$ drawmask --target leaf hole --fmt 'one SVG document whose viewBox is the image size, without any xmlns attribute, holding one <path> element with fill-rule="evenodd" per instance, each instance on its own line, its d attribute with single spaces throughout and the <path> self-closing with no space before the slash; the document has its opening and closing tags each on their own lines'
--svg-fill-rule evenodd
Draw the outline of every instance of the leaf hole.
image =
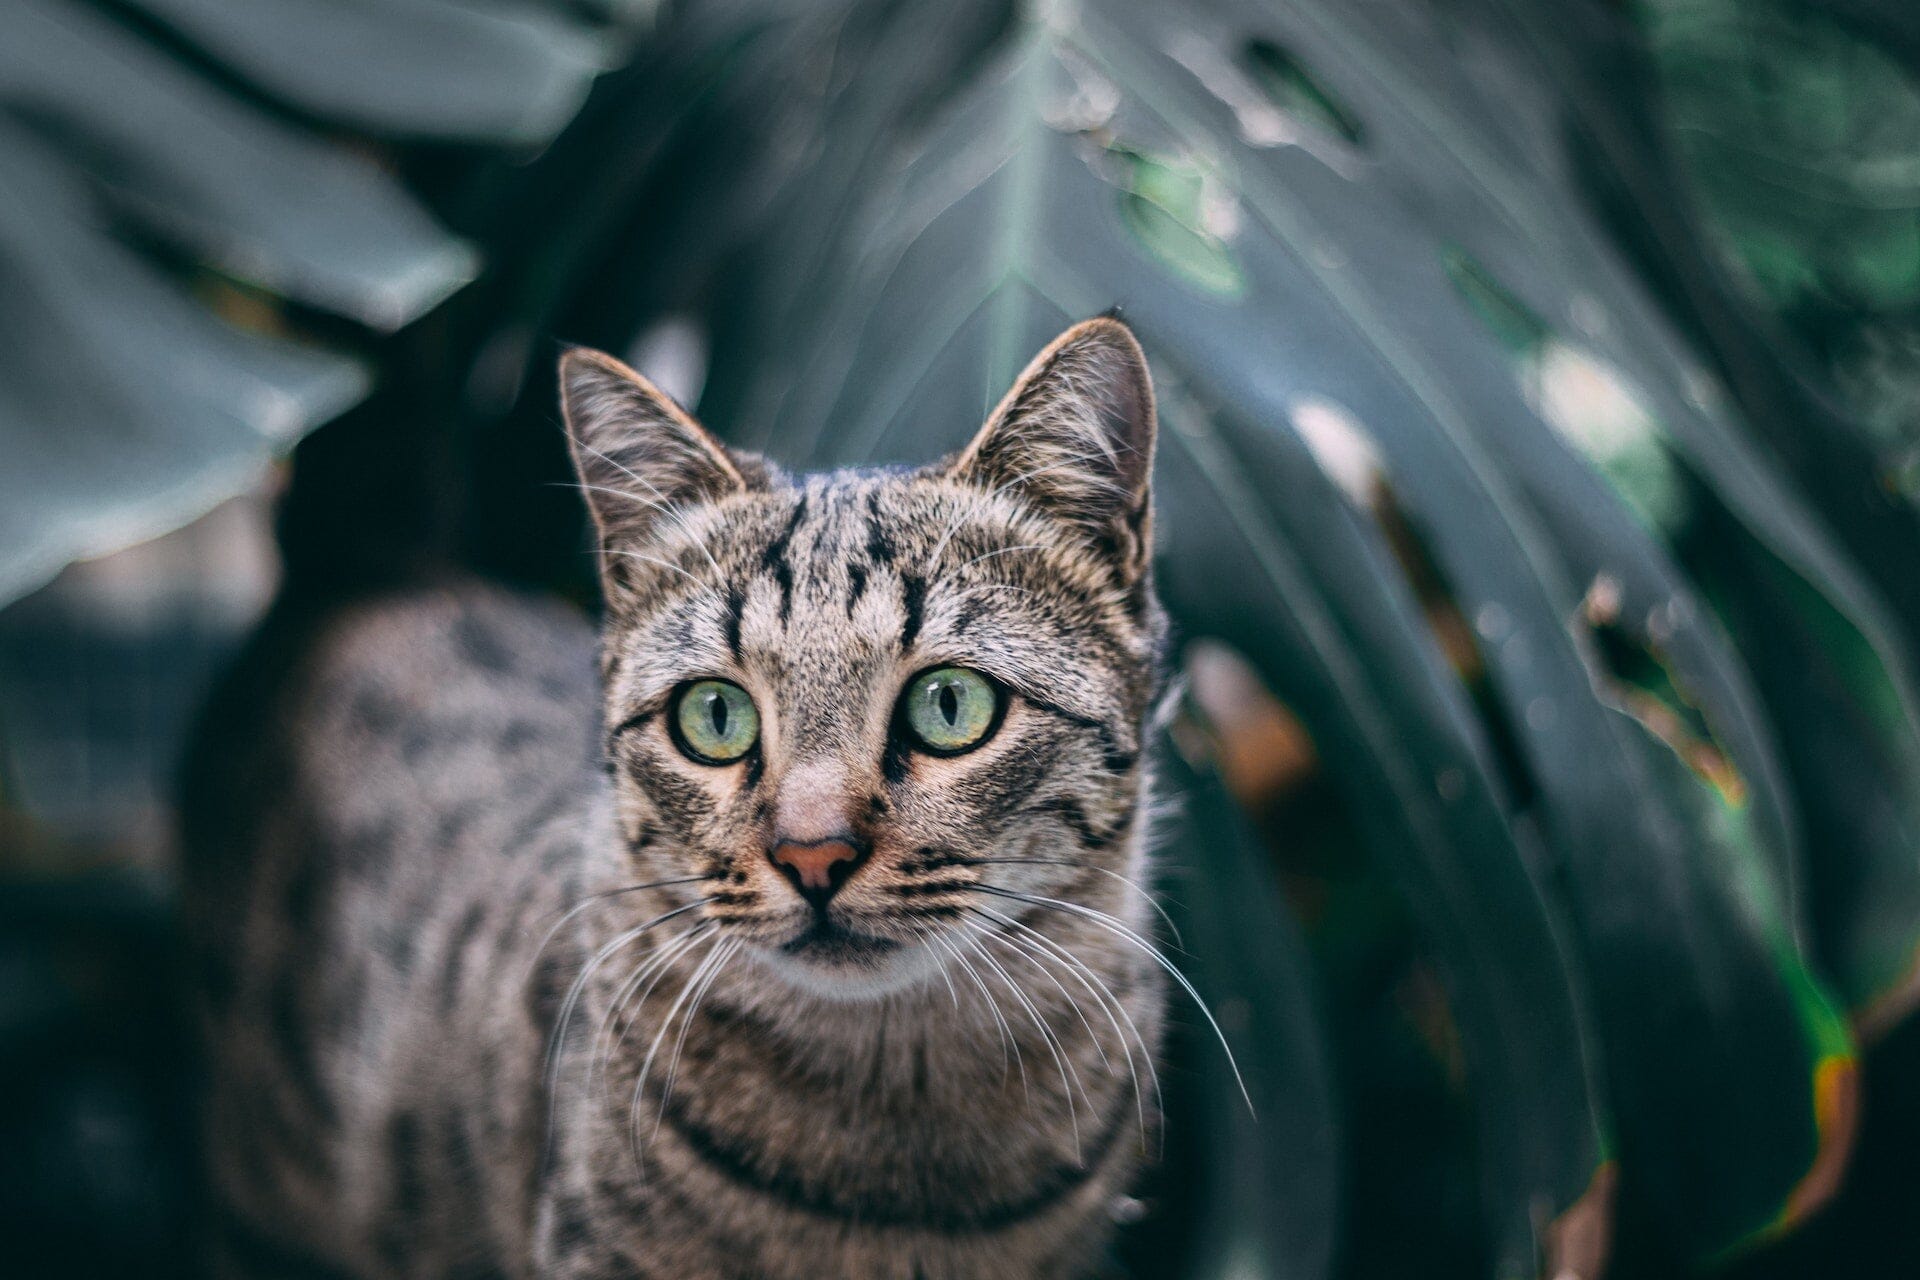
<svg viewBox="0 0 1920 1280">
<path fill-rule="evenodd" d="M 1183 158 L 1139 151 L 1116 141 L 1108 143 L 1105 151 L 1112 162 L 1107 176 L 1120 189 L 1123 223 L 1149 254 L 1182 278 L 1211 294 L 1232 296 L 1244 291 L 1245 277 L 1227 242 L 1238 229 L 1238 208 L 1229 195 L 1197 165 Z"/>
<path fill-rule="evenodd" d="M 1475 258 L 1455 248 L 1443 252 L 1442 265 L 1464 302 L 1508 356 L 1509 367 L 1527 404 L 1556 434 L 1586 459 L 1645 527 L 1671 537 L 1688 521 L 1688 487 L 1659 423 L 1640 388 L 1623 370 L 1585 344 L 1567 340 Z"/>
<path fill-rule="evenodd" d="M 1324 473 L 1341 489 L 1352 505 L 1376 524 L 1412 592 L 1432 640 L 1463 688 L 1480 721 L 1509 798 L 1516 811 L 1530 805 L 1538 793 L 1538 783 L 1526 761 L 1513 723 L 1489 680 L 1475 627 L 1466 617 L 1425 536 L 1398 497 L 1382 452 L 1372 435 L 1345 408 L 1327 399 L 1308 397 L 1289 406 L 1291 422 Z"/>
<path fill-rule="evenodd" d="M 1356 114 L 1349 109 L 1287 49 L 1269 39 L 1256 37 L 1247 41 L 1242 52 L 1242 62 L 1250 77 L 1266 98 L 1279 110 L 1353 146 L 1361 146 L 1365 140 L 1365 132 Z"/>
<path fill-rule="evenodd" d="M 1441 568 L 1428 539 L 1398 499 L 1391 485 L 1381 482 L 1372 512 L 1416 599 L 1426 627 L 1462 688 L 1479 722 L 1512 811 L 1523 812 L 1534 805 L 1540 786 L 1522 747 L 1514 717 L 1492 682 L 1481 647 L 1482 634 L 1466 616 L 1454 587 Z M 1487 642 L 1509 642 L 1504 636 L 1486 636 Z M 1537 718 L 1537 709 L 1528 707 L 1529 718 Z"/>
<path fill-rule="evenodd" d="M 1717 738 L 1709 721 L 1687 691 L 1650 631 L 1636 631 L 1622 616 L 1619 585 L 1609 575 L 1596 576 L 1582 604 L 1582 615 L 1601 669 L 1594 673 L 1599 693 L 1609 704 L 1626 713 L 1671 748 L 1695 775 L 1711 786 L 1728 805 L 1738 808 L 1746 803 L 1748 783 Z"/>
<path fill-rule="evenodd" d="M 1551 332 L 1546 322 L 1473 257 L 1456 248 L 1449 248 L 1442 253 L 1442 265 L 1455 288 L 1494 338 L 1513 356 L 1526 356 L 1535 353 Z"/>
</svg>

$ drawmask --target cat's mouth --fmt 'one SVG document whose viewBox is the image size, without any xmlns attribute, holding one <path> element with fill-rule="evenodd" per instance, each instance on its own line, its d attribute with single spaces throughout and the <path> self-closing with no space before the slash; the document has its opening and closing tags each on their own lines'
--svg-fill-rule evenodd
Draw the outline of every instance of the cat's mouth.
<svg viewBox="0 0 1920 1280">
<path fill-rule="evenodd" d="M 857 932 L 826 918 L 817 918 L 806 930 L 779 947 L 782 954 L 820 965 L 875 965 L 899 948 L 899 944 L 893 940 Z"/>
</svg>

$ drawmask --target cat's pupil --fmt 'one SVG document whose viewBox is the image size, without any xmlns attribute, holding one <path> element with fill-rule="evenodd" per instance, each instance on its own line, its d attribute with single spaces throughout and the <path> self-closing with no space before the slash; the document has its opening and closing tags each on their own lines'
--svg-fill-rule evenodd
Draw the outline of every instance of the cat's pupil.
<svg viewBox="0 0 1920 1280">
<path fill-rule="evenodd" d="M 941 714 L 950 726 L 957 722 L 958 708 L 958 697 L 953 685 L 945 685 L 939 690 L 938 703 Z"/>
<path fill-rule="evenodd" d="M 725 737 L 728 714 L 725 698 L 715 695 L 710 695 L 709 704 L 710 718 L 715 736 Z"/>
</svg>

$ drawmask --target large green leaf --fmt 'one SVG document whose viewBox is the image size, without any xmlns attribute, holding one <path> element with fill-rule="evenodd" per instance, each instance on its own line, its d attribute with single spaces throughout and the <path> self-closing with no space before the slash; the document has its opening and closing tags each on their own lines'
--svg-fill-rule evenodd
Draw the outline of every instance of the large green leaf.
<svg viewBox="0 0 1920 1280">
<path fill-rule="evenodd" d="M 229 95 L 159 49 L 75 0 L 21 0 L 0 12 L 0 94 L 8 117 L 47 141 L 92 189 L 101 209 L 89 222 L 120 221 L 228 276 L 379 328 L 392 328 L 441 300 L 476 269 L 472 251 L 451 240 L 372 163 L 286 126 Z"/>
<path fill-rule="evenodd" d="M 1524 1273 L 1616 1146 L 1626 1176 L 1685 1250 L 1707 1255 L 1774 1228 L 1821 1154 L 1839 1140 L 1829 1099 L 1851 1068 L 1846 1032 L 1796 947 L 1798 864 L 1812 833 L 1778 743 L 1784 691 L 1756 680 L 1712 606 L 1775 565 L 1807 594 L 1795 616 L 1839 620 L 1847 661 L 1865 662 L 1887 741 L 1912 742 L 1905 657 L 1870 588 L 1732 413 L 1583 205 L 1542 64 L 1498 23 L 1440 22 L 1409 6 L 1211 4 L 1167 14 L 1133 5 L 1037 6 L 1022 16 L 1004 56 L 961 84 L 937 125 L 802 168 L 755 261 L 815 264 L 725 313 L 707 413 L 741 440 L 822 461 L 911 458 L 957 443 L 1027 355 L 1066 320 L 1119 302 L 1148 344 L 1167 395 L 1163 485 L 1166 591 L 1188 629 L 1233 640 L 1305 719 L 1446 970 L 1478 1103 L 1489 1224 L 1502 1274 Z M 1433 641 L 1418 565 L 1478 637 L 1461 672 Z M 1759 549 L 1723 563 L 1693 552 L 1695 530 L 1718 519 L 1732 526 L 1722 543 Z M 832 247 L 794 243 L 780 228 L 824 224 Z M 874 195 L 843 214 L 850 181 Z"/>
<path fill-rule="evenodd" d="M 211 315 L 125 248 L 90 228 L 87 194 L 47 145 L 0 117 L 0 152 L 6 155 L 7 180 L 0 188 L 0 336 L 0 581 L 0 601 L 35 586 L 75 556 L 100 552 L 168 530 L 253 482 L 270 456 L 304 428 L 344 408 L 364 390 L 365 373 L 352 361 L 236 330 Z"/>
<path fill-rule="evenodd" d="M 258 479 L 268 460 L 360 398 L 373 383 L 365 356 L 374 336 L 394 331 L 437 305 L 479 271 L 476 249 L 447 232 L 367 149 L 364 137 L 516 147 L 546 142 L 571 116 L 647 7 L 609 0 L 593 15 L 562 0 L 516 6 L 409 0 L 376 5 L 293 0 L 240 4 L 189 0 L 20 0 L 0 6 L 0 167 L 7 175 L 0 239 L 8 342 L 0 362 L 0 605 L 42 581 L 67 561 L 168 530 Z"/>
<path fill-rule="evenodd" d="M 545 335 L 625 346 L 637 320 L 698 308 L 716 357 L 702 413 L 737 439 L 799 462 L 916 459 L 961 441 L 1029 353 L 1070 320 L 1120 303 L 1151 349 L 1163 394 L 1162 583 L 1186 633 L 1229 640 L 1297 714 L 1443 974 L 1474 1102 L 1482 1227 L 1496 1274 L 1592 1269 L 1616 1172 L 1679 1252 L 1709 1257 L 1791 1224 L 1828 1188 L 1844 1145 L 1854 1061 L 1827 984 L 1869 1030 L 1907 1010 L 1920 923 L 1920 750 L 1910 659 L 1920 622 L 1912 508 L 1887 499 L 1868 434 L 1786 363 L 1713 262 L 1661 162 L 1623 24 L 1597 0 L 1210 0 L 1179 8 L 1109 0 L 953 5 L 924 0 L 710 0 L 674 8 L 550 151 L 526 166 L 652 9 L 642 1 L 19 0 L 0 9 L 0 333 L 0 601 L 79 555 L 185 520 L 362 393 L 372 340 L 430 309 L 495 250 L 499 269 L 452 325 L 377 353 L 390 370 L 423 353 L 446 385 L 426 410 L 495 421 L 517 395 L 546 423 Z M 1182 776 L 1193 809 L 1183 844 L 1196 977 L 1248 1014 L 1228 1027 L 1268 1119 L 1246 1125 L 1201 1044 L 1187 1114 L 1204 1133 L 1175 1172 L 1211 1189 L 1181 1246 L 1198 1274 L 1324 1274 L 1343 1213 L 1325 1067 L 1292 927 L 1217 786 Z M 510 147 L 476 172 L 436 152 L 440 225 L 365 150 L 365 138 Z M 474 469 L 515 487 L 507 540 L 538 543 L 523 493 L 536 447 L 558 466 L 558 433 L 485 433 Z M 1876 0 L 1834 0 L 1848 22 L 1913 27 Z M 1872 280 L 1893 258 L 1858 236 L 1845 247 Z M 388 423 L 357 422 L 378 467 Z"/>
<path fill-rule="evenodd" d="M 533 1 L 477 5 L 451 0 L 383 0 L 376 4 L 308 0 L 127 0 L 259 88 L 311 116 L 376 136 L 470 142 L 545 143 L 574 115 L 594 76 L 617 57 L 614 41 L 565 14 L 563 4 Z"/>
<path fill-rule="evenodd" d="M 1920 447 L 1920 81 L 1920 16 L 1898 0 L 1648 0 L 1638 7 L 1677 162 L 1676 171 L 1709 220 L 1710 245 L 1729 271 L 1851 395 L 1883 460 L 1882 483 L 1911 503 L 1920 496 L 1920 474 L 1899 467 L 1900 456 Z"/>
<path fill-rule="evenodd" d="M 1692 197 L 1708 218 L 1708 235 L 1690 237 L 1671 215 L 1638 219 L 1643 251 L 1657 263 L 1687 264 L 1668 273 L 1682 311 L 1709 336 L 1733 394 L 1886 594 L 1910 652 L 1920 628 L 1919 487 L 1920 415 L 1920 80 L 1900 51 L 1914 49 L 1920 21 L 1912 7 L 1869 0 L 1651 0 L 1640 7 L 1675 155 L 1671 182 L 1648 185 Z M 1745 558 L 1743 571 L 1713 573 L 1744 653 L 1775 704 L 1783 750 L 1802 795 L 1819 856 L 1809 857 L 1806 896 L 1820 954 L 1870 1031 L 1909 1009 L 1917 995 L 1910 923 L 1916 909 L 1915 792 L 1920 776 L 1902 690 L 1911 680 L 1885 662 L 1888 621 L 1837 615 L 1767 551 L 1737 537 L 1704 543 L 1702 553 Z M 1830 395 L 1785 362 L 1755 359 L 1752 335 L 1771 326 L 1790 335 L 1859 407 L 1861 422 L 1835 411 Z M 1640 144 L 1613 131 L 1615 151 Z M 1754 319 L 1710 323 L 1745 309 Z M 1604 95 L 1591 90 L 1582 99 L 1594 111 Z"/>
<path fill-rule="evenodd" d="M 1526 870 L 1540 855 L 1536 836 L 1505 821 L 1497 766 L 1458 687 L 1424 638 L 1416 601 L 1402 588 L 1391 555 L 1356 521 L 1303 446 L 1275 438 L 1228 439 L 1175 379 L 1161 378 L 1166 431 L 1161 476 L 1165 592 L 1186 629 L 1226 639 L 1251 656 L 1278 695 L 1308 724 L 1372 847 L 1395 879 L 1443 965 L 1477 1096 L 1488 1209 L 1493 1216 L 1502 1274 L 1523 1274 L 1538 1246 L 1529 1207 L 1542 1199 L 1561 1213 L 1587 1189 L 1607 1151 L 1600 1108 L 1586 1073 L 1588 1038 L 1557 926 Z"/>
<path fill-rule="evenodd" d="M 1232 1063 L 1199 1019 L 1175 1014 L 1173 1068 L 1165 1072 L 1168 1111 L 1163 1166 L 1147 1190 L 1157 1201 L 1151 1226 L 1130 1240 L 1131 1275 L 1178 1275 L 1195 1280 L 1320 1280 L 1333 1274 L 1342 1217 L 1344 1185 L 1333 1069 L 1321 1024 L 1309 954 L 1273 879 L 1273 866 L 1219 781 L 1171 754 L 1158 771 L 1162 785 L 1184 797 L 1159 854 L 1167 908 L 1184 944 L 1175 954 L 1221 1022 Z M 1255 1110 L 1247 1112 L 1236 1076 L 1236 1065 Z"/>
</svg>

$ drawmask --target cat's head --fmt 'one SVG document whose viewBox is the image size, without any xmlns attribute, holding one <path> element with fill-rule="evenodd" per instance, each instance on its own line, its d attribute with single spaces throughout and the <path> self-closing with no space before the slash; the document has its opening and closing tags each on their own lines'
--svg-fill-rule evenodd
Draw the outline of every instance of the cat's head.
<svg viewBox="0 0 1920 1280">
<path fill-rule="evenodd" d="M 1150 583 L 1150 484 L 1155 418 L 1149 373 L 1137 342 L 1118 320 L 1077 324 L 1039 354 L 964 451 L 915 470 L 857 470 L 798 476 L 722 446 L 664 394 L 608 355 L 576 349 L 561 364 L 566 423 L 601 545 L 608 751 L 621 825 L 638 878 L 701 877 L 686 889 L 701 915 L 800 986 L 852 999 L 935 975 L 963 932 L 1030 909 L 1004 891 L 1068 903 L 1106 903 L 1109 885 L 1138 872 L 1143 816 L 1143 736 L 1159 688 L 1163 619 Z"/>
</svg>

